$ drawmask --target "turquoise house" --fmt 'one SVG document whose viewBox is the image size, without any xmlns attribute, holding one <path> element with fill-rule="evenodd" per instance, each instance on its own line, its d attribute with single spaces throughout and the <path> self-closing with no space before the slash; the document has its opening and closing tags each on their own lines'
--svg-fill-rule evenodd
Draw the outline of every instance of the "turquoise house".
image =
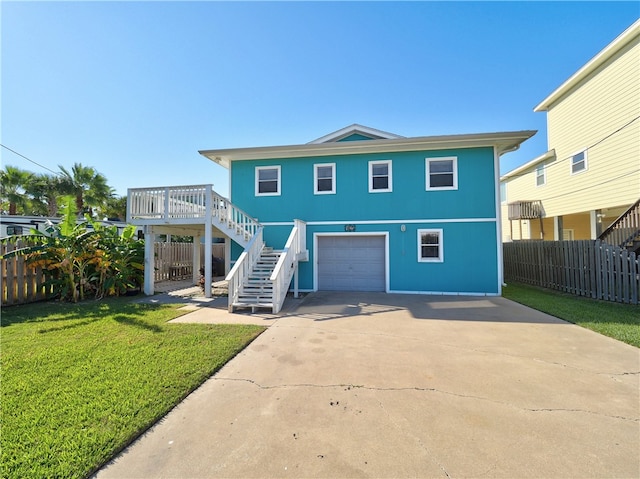
<svg viewBox="0 0 640 479">
<path fill-rule="evenodd" d="M 254 250 L 241 282 L 236 282 L 235 288 L 246 292 L 237 292 L 237 306 L 274 304 L 278 264 L 292 273 L 280 283 L 278 295 L 283 296 L 290 287 L 291 277 L 296 291 L 377 291 L 395 293 L 501 295 L 502 267 L 499 180 L 499 157 L 516 149 L 536 131 L 525 131 L 439 136 L 405 137 L 355 124 L 301 145 L 258 147 L 199 151 L 202 155 L 228 169 L 230 176 L 230 204 L 254 220 L 253 231 L 261 230 L 260 246 L 250 245 L 245 241 L 229 240 L 233 269 L 239 270 L 238 261 L 246 262 L 252 246 Z M 281 259 L 287 250 L 289 259 Z M 230 310 L 232 297 L 230 280 Z"/>
</svg>

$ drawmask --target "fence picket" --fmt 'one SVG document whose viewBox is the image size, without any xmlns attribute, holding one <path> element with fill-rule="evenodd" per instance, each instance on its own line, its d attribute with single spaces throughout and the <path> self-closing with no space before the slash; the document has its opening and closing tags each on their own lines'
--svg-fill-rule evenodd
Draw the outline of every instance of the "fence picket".
<svg viewBox="0 0 640 479">
<path fill-rule="evenodd" d="M 639 304 L 640 298 L 640 260 L 635 253 L 630 253 L 625 249 L 596 241 L 586 240 L 582 241 L 519 241 L 504 244 L 504 281 L 515 281 L 558 290 L 581 296 L 616 302 Z"/>
</svg>

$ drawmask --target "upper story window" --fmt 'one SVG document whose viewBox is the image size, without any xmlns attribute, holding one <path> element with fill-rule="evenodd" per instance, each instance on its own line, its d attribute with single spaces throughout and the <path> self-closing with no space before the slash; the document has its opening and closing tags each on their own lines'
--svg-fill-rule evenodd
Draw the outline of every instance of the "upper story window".
<svg viewBox="0 0 640 479">
<path fill-rule="evenodd" d="M 571 174 L 575 174 L 587 170 L 588 166 L 587 161 L 587 150 L 582 151 L 573 155 L 571 159 Z"/>
<path fill-rule="evenodd" d="M 418 262 L 443 262 L 443 229 L 418 229 Z"/>
<path fill-rule="evenodd" d="M 392 192 L 392 163 L 389 159 L 384 161 L 369 161 L 369 192 Z"/>
<path fill-rule="evenodd" d="M 542 186 L 546 184 L 546 174 L 545 165 L 543 164 L 539 165 L 536 169 L 536 186 Z"/>
<path fill-rule="evenodd" d="M 426 190 L 453 190 L 457 189 L 457 157 L 445 157 L 441 158 L 426 158 Z"/>
<path fill-rule="evenodd" d="M 318 164 L 314 165 L 314 194 L 335 194 L 336 190 L 336 177 L 335 173 L 336 169 L 334 162 L 329 164 Z"/>
<path fill-rule="evenodd" d="M 280 195 L 281 191 L 280 166 L 259 167 L 256 167 L 255 172 L 255 192 L 256 196 L 275 196 Z"/>
<path fill-rule="evenodd" d="M 501 182 L 500 185 L 500 199 L 501 203 L 506 203 L 507 201 L 507 183 L 505 182 Z"/>
</svg>

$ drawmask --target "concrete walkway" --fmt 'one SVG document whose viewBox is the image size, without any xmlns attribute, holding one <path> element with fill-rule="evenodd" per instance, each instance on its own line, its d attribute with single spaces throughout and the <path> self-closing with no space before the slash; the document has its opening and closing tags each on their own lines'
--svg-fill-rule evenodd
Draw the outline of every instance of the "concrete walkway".
<svg viewBox="0 0 640 479">
<path fill-rule="evenodd" d="M 412 477 L 429 478 L 636 478 L 640 476 L 640 350 L 501 298 L 445 297 L 404 295 L 313 293 L 277 318 L 270 318 L 270 328 L 98 474 L 96 478 L 274 478 L 278 477 L 392 478 Z M 202 317 L 205 307 L 181 318 Z"/>
</svg>

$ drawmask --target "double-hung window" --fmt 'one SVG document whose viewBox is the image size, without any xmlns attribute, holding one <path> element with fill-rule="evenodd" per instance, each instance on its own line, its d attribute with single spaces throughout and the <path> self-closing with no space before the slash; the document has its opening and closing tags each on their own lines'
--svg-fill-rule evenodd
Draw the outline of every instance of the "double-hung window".
<svg viewBox="0 0 640 479">
<path fill-rule="evenodd" d="M 418 229 L 418 262 L 443 262 L 443 229 Z"/>
<path fill-rule="evenodd" d="M 331 163 L 327 164 L 318 164 L 314 165 L 314 194 L 335 194 L 336 190 L 336 168 L 335 163 Z"/>
<path fill-rule="evenodd" d="M 544 164 L 540 165 L 536 168 L 536 186 L 541 186 L 545 185 L 546 181 L 546 174 L 545 165 Z"/>
<path fill-rule="evenodd" d="M 383 161 L 369 161 L 369 193 L 378 192 L 392 192 L 392 162 L 388 159 Z"/>
<path fill-rule="evenodd" d="M 280 175 L 281 171 L 279 165 L 275 166 L 263 167 L 255 167 L 255 196 L 277 196 L 281 194 L 281 179 Z"/>
<path fill-rule="evenodd" d="M 458 188 L 457 179 L 457 157 L 443 157 L 439 158 L 426 158 L 426 190 L 454 190 Z"/>
<path fill-rule="evenodd" d="M 571 174 L 575 174 L 587 170 L 588 165 L 587 164 L 587 152 L 588 151 L 584 150 L 571 156 Z"/>
</svg>

